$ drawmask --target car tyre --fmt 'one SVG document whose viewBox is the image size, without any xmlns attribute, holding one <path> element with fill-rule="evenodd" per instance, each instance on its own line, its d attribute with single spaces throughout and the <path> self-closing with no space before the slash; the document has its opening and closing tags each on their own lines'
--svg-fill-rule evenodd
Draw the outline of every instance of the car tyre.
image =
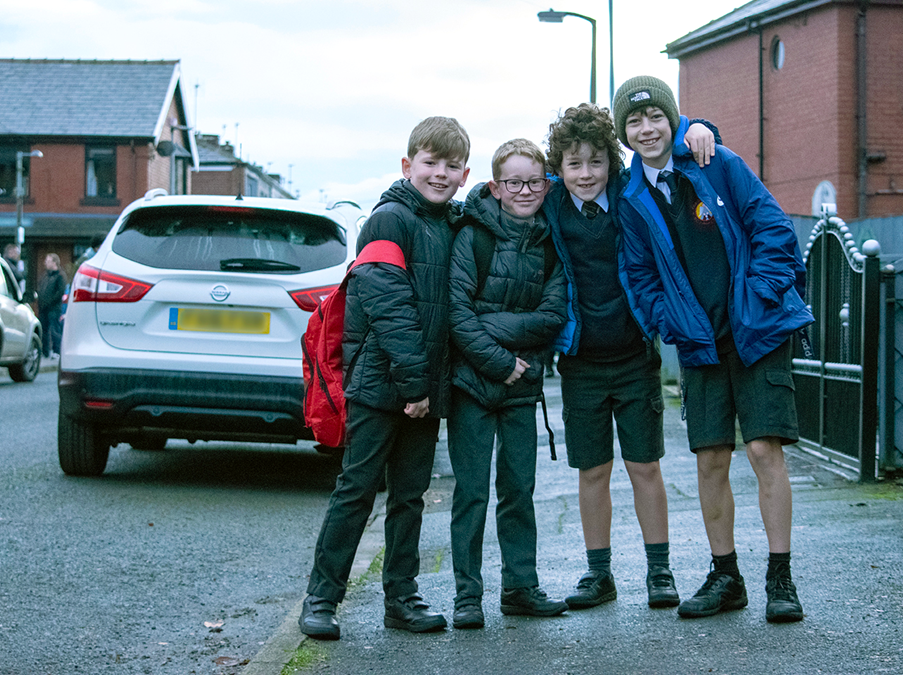
<svg viewBox="0 0 903 675">
<path fill-rule="evenodd" d="M 36 377 L 40 370 L 41 358 L 41 341 L 37 335 L 33 335 L 24 359 L 22 363 L 10 365 L 8 368 L 9 375 L 12 380 L 16 382 L 32 382 Z"/>
<path fill-rule="evenodd" d="M 103 438 L 96 426 L 79 422 L 60 413 L 58 420 L 58 451 L 60 466 L 66 475 L 77 476 L 100 476 L 105 469 L 109 454 L 110 446 Z"/>
</svg>

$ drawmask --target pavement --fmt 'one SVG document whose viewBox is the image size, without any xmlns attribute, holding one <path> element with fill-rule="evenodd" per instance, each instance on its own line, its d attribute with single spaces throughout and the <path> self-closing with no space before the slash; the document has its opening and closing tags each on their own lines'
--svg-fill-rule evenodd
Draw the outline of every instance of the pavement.
<svg viewBox="0 0 903 675">
<path fill-rule="evenodd" d="M 380 575 L 384 503 L 378 503 L 358 552 L 350 590 L 338 613 L 343 639 L 327 643 L 306 639 L 297 626 L 300 602 L 260 653 L 241 671 L 242 675 L 274 675 L 297 672 L 360 673 L 663 673 L 902 673 L 903 661 L 903 483 L 892 480 L 870 485 L 858 483 L 853 475 L 791 445 L 785 452 L 794 498 L 792 569 L 806 617 L 801 623 L 776 625 L 766 623 L 764 582 L 768 549 L 758 507 L 757 481 L 740 444 L 730 470 L 736 506 L 735 535 L 741 573 L 746 577 L 749 607 L 703 619 L 679 619 L 674 609 L 652 610 L 646 604 L 644 548 L 634 511 L 632 490 L 622 462 L 617 457 L 612 478 L 612 567 L 618 589 L 617 601 L 550 619 L 503 616 L 499 610 L 500 558 L 494 523 L 494 493 L 484 545 L 485 629 L 417 635 L 384 628 Z M 559 460 L 552 462 L 539 410 L 540 445 L 535 500 L 538 525 L 538 570 L 541 584 L 552 598 L 568 595 L 586 566 L 577 495 L 577 473 L 567 466 L 558 378 L 548 378 L 546 392 Z M 710 555 L 698 503 L 695 457 L 688 451 L 675 390 L 669 387 L 665 417 L 666 455 L 661 462 L 669 499 L 671 564 L 682 599 L 693 595 L 709 572 Z M 444 434 L 439 444 L 421 532 L 421 591 L 428 602 L 451 622 L 454 588 L 449 541 L 451 496 L 454 484 Z"/>
<path fill-rule="evenodd" d="M 747 582 L 749 607 L 703 619 L 679 619 L 674 609 L 651 610 L 646 604 L 645 557 L 629 479 L 617 453 L 612 479 L 612 568 L 618 590 L 618 600 L 588 610 L 570 611 L 556 618 L 506 617 L 499 610 L 501 564 L 495 529 L 493 492 L 484 545 L 485 629 L 418 635 L 384 628 L 381 580 L 385 494 L 380 495 L 355 559 L 349 593 L 337 612 L 343 639 L 333 643 L 307 639 L 296 624 L 302 605 L 298 603 L 255 657 L 238 670 L 217 670 L 216 675 L 284 675 L 315 672 L 397 674 L 544 673 L 903 673 L 903 482 L 899 479 L 870 484 L 859 484 L 853 474 L 790 445 L 785 452 L 794 498 L 792 569 L 806 617 L 800 624 L 766 624 L 764 582 L 768 548 L 758 506 L 757 480 L 739 444 L 730 471 L 736 506 L 735 535 L 740 568 Z M 537 411 L 540 439 L 535 500 L 538 529 L 538 571 L 541 585 L 553 599 L 569 595 L 586 566 L 577 495 L 577 472 L 567 466 L 558 377 L 546 379 L 546 396 L 559 459 L 551 462 L 541 411 Z M 710 555 L 698 503 L 695 457 L 688 450 L 675 389 L 666 387 L 664 476 L 669 500 L 671 564 L 682 599 L 694 595 L 709 570 Z M 454 483 L 443 425 L 423 520 L 419 584 L 425 599 L 451 622 L 455 592 L 448 532 Z"/>
</svg>

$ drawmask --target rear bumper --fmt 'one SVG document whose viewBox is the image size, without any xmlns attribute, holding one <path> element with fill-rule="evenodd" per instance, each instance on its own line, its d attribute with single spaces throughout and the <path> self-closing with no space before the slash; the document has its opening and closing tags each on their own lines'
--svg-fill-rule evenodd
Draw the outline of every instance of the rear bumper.
<svg viewBox="0 0 903 675">
<path fill-rule="evenodd" d="M 58 378 L 60 414 L 101 428 L 113 443 L 125 441 L 137 434 L 151 433 L 190 440 L 235 440 L 293 443 L 300 439 L 313 439 L 303 420 L 303 382 L 300 378 L 132 369 L 93 368 L 81 371 L 60 370 Z"/>
</svg>

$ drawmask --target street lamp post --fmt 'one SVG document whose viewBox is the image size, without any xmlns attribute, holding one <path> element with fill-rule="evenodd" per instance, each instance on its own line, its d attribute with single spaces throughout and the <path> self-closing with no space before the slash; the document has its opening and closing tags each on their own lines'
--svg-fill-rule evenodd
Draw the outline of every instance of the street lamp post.
<svg viewBox="0 0 903 675">
<path fill-rule="evenodd" d="M 548 11 L 539 12 L 537 16 L 541 22 L 562 23 L 565 16 L 572 16 L 586 20 L 592 25 L 592 34 L 590 102 L 596 104 L 596 20 L 588 16 L 572 12 L 559 12 L 550 8 Z M 609 0 L 610 58 L 610 97 L 613 97 L 614 89 L 613 44 L 613 0 Z"/>
</svg>

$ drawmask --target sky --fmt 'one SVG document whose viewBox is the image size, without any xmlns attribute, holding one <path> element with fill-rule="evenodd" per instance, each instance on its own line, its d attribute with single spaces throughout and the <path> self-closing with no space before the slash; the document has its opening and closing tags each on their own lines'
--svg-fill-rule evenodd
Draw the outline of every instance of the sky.
<svg viewBox="0 0 903 675">
<path fill-rule="evenodd" d="M 469 181 L 456 197 L 462 199 L 473 185 L 490 178 L 491 153 L 504 141 L 523 136 L 543 147 L 549 125 L 564 109 L 590 99 L 591 23 L 571 16 L 559 24 L 539 22 L 537 12 L 550 9 L 549 0 L 457 0 L 448 3 L 417 0 L 253 0 L 0 0 L 0 58 L 179 60 L 190 124 L 203 134 L 216 134 L 240 148 L 242 158 L 283 176 L 292 193 L 313 201 L 351 199 L 370 209 L 384 189 L 399 177 L 410 131 L 420 120 L 433 115 L 455 116 L 467 130 L 472 144 Z M 699 0 L 691 4 L 668 0 L 614 1 L 614 88 L 635 75 L 654 75 L 668 82 L 678 95 L 678 62 L 661 53 L 667 44 L 744 4 L 741 0 Z M 610 105 L 608 1 L 554 0 L 550 8 L 591 16 L 597 21 L 597 104 Z"/>
</svg>

